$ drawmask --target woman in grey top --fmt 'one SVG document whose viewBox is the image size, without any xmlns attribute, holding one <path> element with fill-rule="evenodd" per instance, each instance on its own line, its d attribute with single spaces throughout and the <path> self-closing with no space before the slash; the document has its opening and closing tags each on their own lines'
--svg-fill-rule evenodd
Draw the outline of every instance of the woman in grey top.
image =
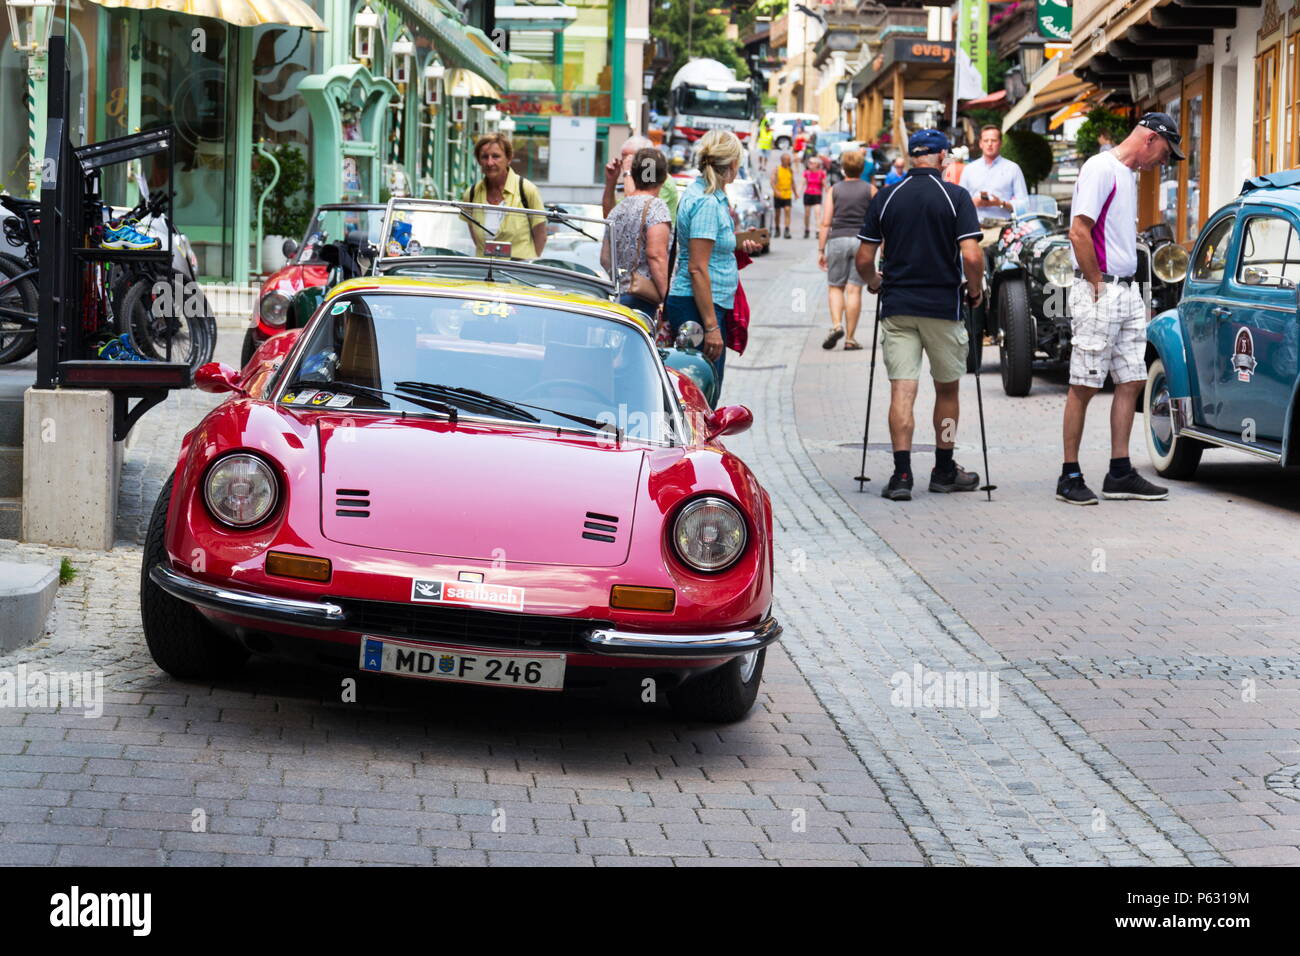
<svg viewBox="0 0 1300 956">
<path fill-rule="evenodd" d="M 824 349 L 831 349 L 847 333 L 844 350 L 856 350 L 861 348 L 854 337 L 860 316 L 863 279 L 857 273 L 854 261 L 859 242 L 857 238 L 869 204 L 876 191 L 871 184 L 860 179 L 865 165 L 864 153 L 856 150 L 845 150 L 839 159 L 846 178 L 834 186 L 826 197 L 819 234 L 819 266 L 828 273 L 828 295 L 833 328 L 822 344 Z"/>
<path fill-rule="evenodd" d="M 643 148 L 634 155 L 628 173 L 630 187 L 622 201 L 613 207 L 607 219 L 608 231 L 612 235 L 617 261 L 610 270 L 608 242 L 602 256 L 602 262 L 615 279 L 619 302 L 654 318 L 668 291 L 668 258 L 670 234 L 670 215 L 666 203 L 657 196 L 668 176 L 667 163 L 662 153 L 652 148 Z M 633 272 L 642 277 L 637 280 L 643 295 L 632 294 Z M 658 296 L 652 300 L 648 296 L 651 288 Z"/>
</svg>

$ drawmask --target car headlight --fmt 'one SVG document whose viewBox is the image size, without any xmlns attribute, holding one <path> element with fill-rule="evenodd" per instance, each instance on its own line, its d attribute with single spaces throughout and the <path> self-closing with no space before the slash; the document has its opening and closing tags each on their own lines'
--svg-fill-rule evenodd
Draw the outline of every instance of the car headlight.
<svg viewBox="0 0 1300 956">
<path fill-rule="evenodd" d="M 288 296 L 277 290 L 271 290 L 262 296 L 259 306 L 259 310 L 262 320 L 271 326 L 281 326 L 285 324 L 290 301 Z"/>
<path fill-rule="evenodd" d="M 1073 284 L 1074 271 L 1069 248 L 1059 244 L 1045 255 L 1042 262 L 1043 273 L 1047 281 L 1056 286 L 1063 288 L 1067 288 Z"/>
<path fill-rule="evenodd" d="M 1152 258 L 1152 270 L 1161 281 L 1168 283 L 1177 283 L 1183 281 L 1188 271 L 1189 255 L 1185 249 L 1173 242 L 1168 242 L 1157 249 Z"/>
<path fill-rule="evenodd" d="M 743 552 L 747 539 L 746 525 L 738 509 L 727 501 L 715 496 L 694 500 L 681 510 L 673 524 L 672 535 L 675 550 L 684 563 L 699 571 L 714 572 L 723 570 L 735 562 Z"/>
<path fill-rule="evenodd" d="M 221 458 L 210 468 L 204 483 L 205 502 L 213 516 L 223 523 L 238 528 L 248 528 L 261 522 L 274 510 L 279 496 L 278 480 L 270 466 L 260 458 L 250 454 L 236 453 Z"/>
</svg>

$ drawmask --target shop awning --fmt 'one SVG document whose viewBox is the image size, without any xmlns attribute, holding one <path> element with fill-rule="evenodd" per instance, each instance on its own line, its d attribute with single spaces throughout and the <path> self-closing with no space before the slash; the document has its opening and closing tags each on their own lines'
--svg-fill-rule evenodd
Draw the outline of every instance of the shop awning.
<svg viewBox="0 0 1300 956">
<path fill-rule="evenodd" d="M 480 31 L 473 27 L 468 27 L 443 13 L 431 0 L 397 0 L 398 5 L 409 11 L 413 17 L 428 27 L 436 35 L 438 52 L 450 67 L 459 67 L 474 71 L 497 89 L 504 89 L 506 85 L 505 55 Z M 494 92 L 491 97 L 495 100 L 499 96 Z"/>
<path fill-rule="evenodd" d="M 465 95 L 470 99 L 489 100 L 494 102 L 501 100 L 501 94 L 493 85 L 484 78 L 471 70 L 460 68 L 447 70 L 444 79 L 444 86 L 450 95 L 462 95 L 456 92 L 458 87 L 463 86 L 466 91 Z"/>
<path fill-rule="evenodd" d="M 146 11 L 153 10 L 217 19 L 239 27 L 252 27 L 262 25 L 278 24 L 297 27 L 316 32 L 327 32 L 327 26 L 305 0 L 92 0 L 104 8 L 120 8 Z"/>
<path fill-rule="evenodd" d="M 1005 108 L 1006 104 L 1007 93 L 1005 89 L 982 97 L 963 101 L 963 109 L 972 108 L 983 109 L 1000 107 Z"/>
<path fill-rule="evenodd" d="M 1032 78 L 1027 92 L 1005 116 L 1001 127 L 1004 133 L 1023 118 L 1035 104 L 1036 97 L 1046 89 L 1049 85 L 1058 80 L 1063 56 L 1057 56 L 1047 61 Z M 1068 76 L 1068 80 L 1075 81 L 1074 76 Z"/>
</svg>

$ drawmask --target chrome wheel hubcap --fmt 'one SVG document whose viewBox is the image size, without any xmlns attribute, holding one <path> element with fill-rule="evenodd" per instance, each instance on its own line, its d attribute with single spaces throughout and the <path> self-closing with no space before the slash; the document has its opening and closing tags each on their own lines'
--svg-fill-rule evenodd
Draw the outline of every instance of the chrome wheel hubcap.
<svg viewBox="0 0 1300 956">
<path fill-rule="evenodd" d="M 747 683 L 752 679 L 757 663 L 759 651 L 752 651 L 746 654 L 741 655 L 739 672 L 742 683 Z"/>
<path fill-rule="evenodd" d="M 1167 450 L 1173 442 L 1173 433 L 1171 403 L 1168 387 L 1163 377 L 1157 382 L 1157 386 L 1153 391 L 1150 410 L 1152 435 L 1158 445 Z"/>
</svg>

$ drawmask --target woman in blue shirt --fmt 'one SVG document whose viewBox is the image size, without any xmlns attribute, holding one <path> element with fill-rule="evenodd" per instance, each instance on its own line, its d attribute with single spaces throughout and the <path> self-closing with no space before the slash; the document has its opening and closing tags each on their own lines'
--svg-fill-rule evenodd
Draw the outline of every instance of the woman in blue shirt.
<svg viewBox="0 0 1300 956">
<path fill-rule="evenodd" d="M 698 144 L 697 163 L 702 175 L 680 196 L 676 225 L 678 249 L 676 267 L 664 308 L 664 315 L 674 335 L 682 324 L 692 320 L 700 323 L 705 331 L 702 353 L 715 365 L 720 389 L 724 370 L 726 323 L 730 320 L 739 276 L 735 257 L 736 239 L 732 213 L 726 197 L 725 186 L 736 178 L 744 152 L 739 139 L 730 131 L 714 130 L 704 135 Z M 745 252 L 758 251 L 758 244 L 747 242 Z"/>
</svg>

